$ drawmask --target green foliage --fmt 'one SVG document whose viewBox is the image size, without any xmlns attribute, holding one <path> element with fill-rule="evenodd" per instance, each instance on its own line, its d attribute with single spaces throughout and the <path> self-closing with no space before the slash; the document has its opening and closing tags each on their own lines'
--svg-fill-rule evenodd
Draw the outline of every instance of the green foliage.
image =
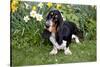
<svg viewBox="0 0 100 67">
<path fill-rule="evenodd" d="M 49 8 L 48 9 L 47 3 L 43 3 L 43 7 L 42 8 L 38 7 L 38 4 L 40 3 L 32 2 L 19 2 L 18 8 L 16 12 L 15 13 L 11 13 L 11 25 L 12 43 L 13 47 L 22 48 L 26 47 L 30 45 L 34 45 L 38 44 L 39 45 L 43 43 L 43 41 L 41 37 L 42 29 L 43 31 L 45 21 L 46 21 L 45 19 L 48 12 L 52 9 L 56 9 L 56 4 L 53 4 L 53 6 Z M 60 10 L 62 14 L 65 19 L 65 20 L 69 20 L 75 22 L 79 28 L 83 31 L 84 37 L 87 40 L 92 40 L 94 39 L 95 41 L 96 37 L 96 13 L 95 6 L 85 5 L 70 5 L 62 4 L 61 7 L 62 5 L 61 9 L 58 10 Z M 24 18 L 23 20 L 24 16 L 29 15 L 30 15 L 30 13 L 32 9 L 33 6 L 37 7 L 36 8 L 36 12 L 42 14 L 43 16 L 43 20 L 39 21 L 36 21 L 36 18 L 33 18 L 29 16 L 30 20 L 27 22 L 25 22 Z M 29 4 L 29 6 L 26 10 L 26 7 L 25 3 Z"/>
<path fill-rule="evenodd" d="M 69 20 L 75 22 L 77 25 L 83 32 L 84 39 L 90 40 L 94 39 L 95 41 L 96 37 L 96 6 L 84 5 L 63 5 L 66 7 L 62 7 L 62 8 L 61 12 L 62 10 L 64 17 L 65 15 L 66 20 Z"/>
<path fill-rule="evenodd" d="M 95 6 L 92 6 L 94 7 L 87 5 L 89 6 L 85 6 L 79 5 L 81 6 L 74 6 L 75 12 L 75 13 L 79 18 L 80 29 L 83 31 L 84 37 L 84 38 L 89 40 L 93 39 L 97 39 L 95 38 L 96 36 L 96 13 Z M 75 9 L 75 7 L 76 7 L 76 8 Z"/>
<path fill-rule="evenodd" d="M 31 20 L 26 23 L 23 18 L 24 18 L 24 16 L 29 14 L 31 10 L 32 7 L 29 8 L 29 10 L 25 9 L 25 6 L 23 2 L 20 2 L 19 8 L 18 8 L 17 12 L 16 12 L 12 14 L 11 15 L 11 31 L 12 37 L 11 35 L 12 39 L 12 46 L 15 48 L 24 48 L 28 46 L 38 44 L 38 45 L 41 44 L 42 40 L 41 42 L 41 34 L 43 27 L 43 22 L 45 21 L 38 22 L 34 20 L 36 19 L 32 18 L 31 19 Z"/>
</svg>

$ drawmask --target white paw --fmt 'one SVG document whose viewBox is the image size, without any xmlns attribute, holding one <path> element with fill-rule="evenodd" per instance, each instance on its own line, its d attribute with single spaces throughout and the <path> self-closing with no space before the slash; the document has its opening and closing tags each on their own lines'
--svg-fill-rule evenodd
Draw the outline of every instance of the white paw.
<svg viewBox="0 0 100 67">
<path fill-rule="evenodd" d="M 50 53 L 50 55 L 56 55 L 58 51 L 53 49 Z"/>
<path fill-rule="evenodd" d="M 71 55 L 73 53 L 71 51 L 67 49 L 67 50 L 64 51 L 64 54 L 67 55 Z"/>
</svg>

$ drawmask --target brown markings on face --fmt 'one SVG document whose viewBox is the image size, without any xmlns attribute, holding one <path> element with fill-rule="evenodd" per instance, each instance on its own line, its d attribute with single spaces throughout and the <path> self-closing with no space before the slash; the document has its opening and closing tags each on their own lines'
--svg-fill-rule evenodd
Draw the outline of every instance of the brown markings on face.
<svg viewBox="0 0 100 67">
<path fill-rule="evenodd" d="M 53 23 L 53 25 L 51 27 L 51 32 L 56 32 L 56 28 L 57 24 Z"/>
<path fill-rule="evenodd" d="M 53 21 L 52 24 L 47 30 L 51 32 L 55 32 L 54 33 L 58 30 L 56 30 L 57 24 L 56 25 Z"/>
</svg>

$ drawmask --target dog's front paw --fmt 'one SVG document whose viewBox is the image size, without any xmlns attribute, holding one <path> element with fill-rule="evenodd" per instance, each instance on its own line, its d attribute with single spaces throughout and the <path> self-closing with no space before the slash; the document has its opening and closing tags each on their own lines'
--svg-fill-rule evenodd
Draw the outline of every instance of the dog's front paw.
<svg viewBox="0 0 100 67">
<path fill-rule="evenodd" d="M 71 55 L 73 53 L 69 50 L 67 48 L 64 52 L 65 55 Z"/>
<path fill-rule="evenodd" d="M 56 55 L 58 51 L 53 49 L 50 53 L 50 55 Z"/>
</svg>

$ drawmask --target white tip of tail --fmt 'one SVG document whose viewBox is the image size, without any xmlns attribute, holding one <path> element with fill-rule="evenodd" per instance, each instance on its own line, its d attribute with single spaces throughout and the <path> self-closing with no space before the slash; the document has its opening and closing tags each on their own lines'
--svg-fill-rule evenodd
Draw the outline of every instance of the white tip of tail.
<svg viewBox="0 0 100 67">
<path fill-rule="evenodd" d="M 80 43 L 79 38 L 77 36 L 73 34 L 72 37 L 72 39 L 75 39 L 76 43 Z"/>
</svg>

